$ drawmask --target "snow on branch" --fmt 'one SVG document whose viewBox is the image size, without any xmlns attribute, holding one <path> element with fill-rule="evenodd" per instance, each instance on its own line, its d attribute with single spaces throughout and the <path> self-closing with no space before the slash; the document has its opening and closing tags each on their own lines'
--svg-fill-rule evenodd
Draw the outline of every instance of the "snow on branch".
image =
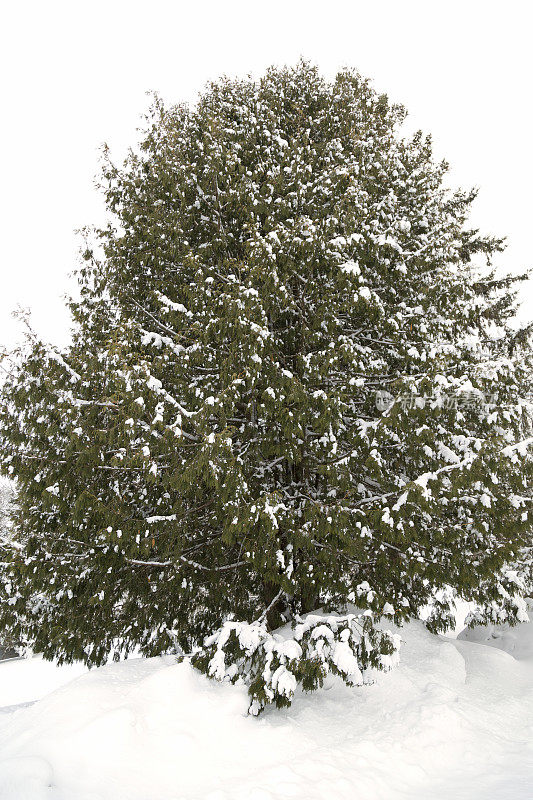
<svg viewBox="0 0 533 800">
<path fill-rule="evenodd" d="M 233 683 L 240 679 L 246 682 L 251 700 L 248 713 L 256 716 L 268 705 L 274 703 L 277 707 L 290 706 L 299 684 L 306 691 L 314 690 L 323 685 L 324 678 L 330 673 L 338 676 L 350 686 L 362 684 L 370 679 L 372 670 L 390 670 L 399 660 L 400 636 L 375 628 L 370 611 L 360 615 L 331 616 L 309 615 L 294 626 L 292 638 L 269 632 L 262 618 L 252 623 L 228 621 L 213 635 L 206 640 L 203 650 L 192 657 L 192 664 L 210 677 L 220 681 L 228 680 Z"/>
</svg>

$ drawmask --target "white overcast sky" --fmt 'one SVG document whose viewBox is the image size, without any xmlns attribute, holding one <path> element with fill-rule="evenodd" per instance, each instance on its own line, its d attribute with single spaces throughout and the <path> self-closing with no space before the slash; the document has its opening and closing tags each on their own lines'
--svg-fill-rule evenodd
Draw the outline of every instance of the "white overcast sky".
<svg viewBox="0 0 533 800">
<path fill-rule="evenodd" d="M 372 78 L 376 88 L 408 106 L 411 126 L 433 134 L 436 153 L 450 161 L 455 184 L 481 187 L 472 221 L 486 232 L 507 235 L 509 246 L 500 263 L 514 272 L 533 265 L 531 247 L 533 166 L 532 155 L 532 5 L 530 0 L 422 0 L 265 0 L 261 2 L 234 0 L 150 0 L 93 0 L 61 2 L 12 0 L 3 6 L 0 40 L 2 186 L 0 216 L 0 345 L 11 345 L 20 335 L 20 324 L 10 316 L 17 304 L 31 309 L 34 326 L 41 335 L 58 344 L 67 341 L 69 322 L 61 296 L 74 288 L 69 273 L 76 267 L 78 242 L 74 229 L 102 220 L 103 206 L 94 186 L 100 144 L 107 141 L 118 159 L 136 139 L 136 128 L 148 102 L 145 92 L 156 89 L 167 102 L 192 100 L 208 80 L 221 76 L 259 75 L 270 64 L 294 64 L 301 55 L 317 64 L 328 78 L 346 64 Z M 524 290 L 524 316 L 533 320 L 533 289 Z"/>
</svg>

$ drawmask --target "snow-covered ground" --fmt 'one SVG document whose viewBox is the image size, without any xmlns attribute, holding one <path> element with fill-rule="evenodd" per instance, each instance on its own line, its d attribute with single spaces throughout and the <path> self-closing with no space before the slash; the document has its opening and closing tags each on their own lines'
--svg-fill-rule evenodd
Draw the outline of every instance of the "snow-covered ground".
<svg viewBox="0 0 533 800">
<path fill-rule="evenodd" d="M 59 668 L 37 659 L 0 663 L 1 712 L 0 717 L 0 800 L 360 800 L 530 800 L 533 795 L 533 626 L 522 625 L 512 631 L 477 629 L 454 640 L 430 635 L 420 622 L 402 628 L 402 664 L 372 686 L 350 689 L 333 679 L 320 693 L 298 696 L 289 710 L 267 710 L 258 718 L 246 717 L 247 697 L 242 687 L 212 683 L 185 664 L 176 664 L 173 658 L 135 659 L 86 672 L 79 666 Z"/>
</svg>

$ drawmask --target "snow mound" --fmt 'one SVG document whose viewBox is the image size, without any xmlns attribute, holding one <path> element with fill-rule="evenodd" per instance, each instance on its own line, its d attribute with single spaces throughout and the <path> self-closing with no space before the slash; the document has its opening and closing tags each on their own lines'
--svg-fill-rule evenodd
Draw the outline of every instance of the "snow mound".
<svg viewBox="0 0 533 800">
<path fill-rule="evenodd" d="M 80 663 L 58 667 L 54 662 L 44 661 L 39 655 L 32 658 L 16 658 L 0 661 L 0 712 L 7 707 L 30 703 L 36 699 L 48 694 L 67 682 L 86 672 L 87 668 Z"/>
<path fill-rule="evenodd" d="M 518 647 L 522 659 L 463 637 L 453 641 L 429 634 L 421 623 L 413 623 L 399 630 L 404 641 L 400 666 L 371 686 L 350 688 L 331 676 L 323 690 L 309 696 L 298 693 L 290 710 L 267 709 L 259 719 L 247 716 L 248 698 L 244 687 L 210 681 L 184 663 L 178 665 L 172 657 L 131 660 L 87 672 L 33 704 L 0 712 L 0 798 L 9 800 L 293 800 L 447 800 L 451 797 L 467 800 L 529 800 L 533 794 L 533 660 L 530 646 Z M 533 641 L 530 626 L 522 625 L 512 631 L 515 641 Z M 26 661 L 0 664 L 0 683 L 4 684 L 5 670 L 12 674 L 16 664 L 23 673 Z"/>
<path fill-rule="evenodd" d="M 516 659 L 521 661 L 526 660 L 533 662 L 533 625 L 521 625 L 514 627 L 503 625 L 486 625 L 466 628 L 457 636 L 459 640 L 479 643 L 496 648 L 510 654 Z"/>
</svg>

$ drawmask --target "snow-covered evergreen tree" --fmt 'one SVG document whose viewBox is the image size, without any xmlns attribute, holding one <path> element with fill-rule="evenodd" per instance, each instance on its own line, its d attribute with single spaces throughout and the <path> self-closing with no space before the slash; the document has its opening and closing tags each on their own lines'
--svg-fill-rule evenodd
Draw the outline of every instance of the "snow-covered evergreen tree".
<svg viewBox="0 0 533 800">
<path fill-rule="evenodd" d="M 361 635 L 345 617 L 330 621 L 318 673 L 303 685 L 316 685 L 338 656 L 332 642 L 347 642 L 359 666 L 366 667 L 365 643 L 375 650 L 371 666 L 386 666 L 396 644 L 373 626 L 383 614 L 399 621 L 413 615 L 443 588 L 475 601 L 487 619 L 520 619 L 529 573 L 531 503 L 529 330 L 513 330 L 514 279 L 496 279 L 490 264 L 503 243 L 468 228 L 467 217 L 475 193 L 444 189 L 445 165 L 433 161 L 430 140 L 419 134 L 404 140 L 399 129 L 406 113 L 348 69 L 328 83 L 307 63 L 292 69 L 271 69 L 260 82 L 223 80 L 210 86 L 193 109 L 154 102 L 141 145 L 120 169 L 106 159 L 103 184 L 112 222 L 90 240 L 80 272 L 81 300 L 71 305 L 75 324 L 72 345 L 60 352 L 34 341 L 18 374 L 4 385 L 1 444 L 4 471 L 17 477 L 25 530 L 24 547 L 7 567 L 13 594 L 3 618 L 24 608 L 26 633 L 45 654 L 100 663 L 114 646 L 157 654 L 175 643 L 186 652 L 212 637 L 195 662 L 217 676 L 249 672 L 256 653 L 289 670 L 294 658 L 281 654 L 269 632 L 278 625 L 319 607 L 342 613 L 349 602 L 367 611 Z M 451 603 L 443 598 L 434 604 L 430 624 L 435 631 L 450 624 Z M 254 689 L 258 704 L 289 697 L 268 686 Z M 311 625 L 297 646 L 317 665 Z"/>
</svg>

